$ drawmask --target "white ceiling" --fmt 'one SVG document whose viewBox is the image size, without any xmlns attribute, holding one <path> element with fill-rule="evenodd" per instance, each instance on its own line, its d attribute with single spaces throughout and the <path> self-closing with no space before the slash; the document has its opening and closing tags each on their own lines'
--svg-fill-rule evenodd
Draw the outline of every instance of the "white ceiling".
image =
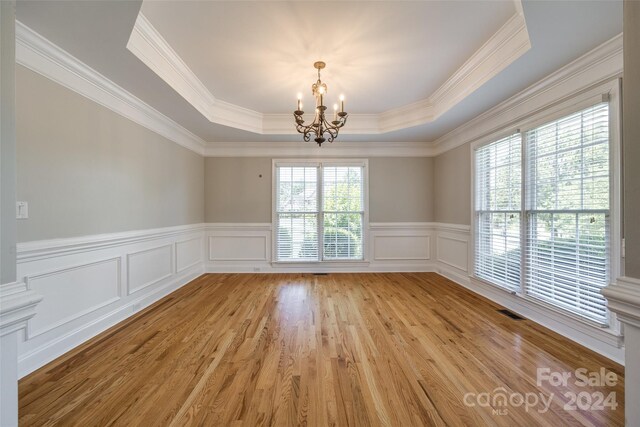
<svg viewBox="0 0 640 427">
<path fill-rule="evenodd" d="M 137 1 L 54 1 L 17 1 L 17 19 L 206 141 L 298 141 L 301 137 L 286 132 L 264 135 L 213 122 L 126 48 L 140 10 L 190 70 L 216 99 L 265 114 L 291 114 L 297 92 L 302 91 L 308 101 L 309 86 L 315 79 L 312 63 L 320 58 L 329 64 L 323 76 L 333 96 L 345 92 L 351 114 L 380 113 L 428 98 L 478 50 L 518 10 L 513 1 L 446 2 L 442 1 L 314 2 L 221 2 L 217 1 L 201 2 L 171 1 L 144 3 Z M 622 1 L 578 1 L 525 1 L 522 5 L 531 48 L 431 121 L 390 132 L 367 135 L 340 135 L 339 141 L 432 141 L 509 97 L 621 32 L 622 28 Z M 314 11 L 329 11 L 320 14 L 323 24 L 316 28 Z"/>
<path fill-rule="evenodd" d="M 328 100 L 337 100 L 340 93 L 346 93 L 350 111 L 361 113 L 378 113 L 421 100 L 429 96 L 442 84 L 516 12 L 513 1 L 469 2 L 300 2 L 203 2 L 195 3 L 144 1 L 141 10 L 155 28 L 216 98 L 263 113 L 289 113 L 295 106 L 295 97 L 299 91 L 310 101 L 310 87 L 316 77 L 313 62 L 323 60 L 329 65 L 321 74 L 329 87 Z"/>
</svg>

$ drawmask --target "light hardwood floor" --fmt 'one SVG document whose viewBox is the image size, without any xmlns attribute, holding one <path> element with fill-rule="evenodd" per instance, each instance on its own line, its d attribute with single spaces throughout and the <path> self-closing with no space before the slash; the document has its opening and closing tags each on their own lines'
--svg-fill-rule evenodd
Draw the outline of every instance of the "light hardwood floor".
<svg viewBox="0 0 640 427">
<path fill-rule="evenodd" d="M 397 273 L 389 274 L 214 274 L 204 275 L 164 299 L 20 381 L 20 425 L 128 426 L 385 425 L 403 426 L 440 425 L 568 426 L 579 425 L 623 425 L 623 367 L 527 320 L 513 320 L 497 311 L 500 307 L 473 294 L 435 273 Z M 548 382 L 536 385 L 537 368 L 548 368 L 554 372 L 574 372 L 578 367 L 597 372 L 601 367 L 616 374 L 619 382 L 614 387 L 578 387 L 573 376 L 567 386 L 552 387 Z M 617 410 L 565 411 L 566 393 L 617 393 Z M 517 396 L 511 400 L 516 405 L 487 407 L 484 398 L 501 394 L 552 397 L 550 409 L 544 413 L 542 403 L 526 410 Z"/>
</svg>

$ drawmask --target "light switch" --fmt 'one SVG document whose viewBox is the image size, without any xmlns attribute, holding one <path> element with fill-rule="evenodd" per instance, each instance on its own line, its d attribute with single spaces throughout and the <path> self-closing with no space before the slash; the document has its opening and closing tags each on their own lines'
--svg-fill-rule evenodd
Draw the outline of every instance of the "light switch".
<svg viewBox="0 0 640 427">
<path fill-rule="evenodd" d="M 24 201 L 19 201 L 17 202 L 16 203 L 16 218 L 19 219 L 28 219 L 28 203 Z"/>
</svg>

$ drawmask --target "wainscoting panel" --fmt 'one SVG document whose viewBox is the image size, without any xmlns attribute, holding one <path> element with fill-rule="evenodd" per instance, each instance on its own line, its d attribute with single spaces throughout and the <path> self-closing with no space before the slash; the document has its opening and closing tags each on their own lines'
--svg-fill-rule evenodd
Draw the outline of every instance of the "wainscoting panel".
<svg viewBox="0 0 640 427">
<path fill-rule="evenodd" d="M 36 315 L 27 322 L 27 335 L 19 345 L 19 370 L 22 377 L 142 309 L 202 274 L 203 270 L 203 223 L 167 228 L 23 243 L 17 244 L 18 277 L 44 298 L 36 308 Z"/>
<path fill-rule="evenodd" d="M 469 273 L 470 235 L 470 227 L 465 225 L 447 224 L 438 223 L 437 227 L 435 264 L 439 272 L 443 270 L 455 275 L 466 279 Z"/>
<path fill-rule="evenodd" d="M 466 272 L 468 271 L 468 261 L 467 257 L 468 245 L 468 239 L 451 235 L 448 233 L 439 233 L 437 237 L 437 261 Z"/>
<path fill-rule="evenodd" d="M 376 236 L 374 243 L 374 254 L 373 258 L 375 261 L 398 260 L 417 260 L 428 261 L 430 258 L 430 241 L 431 237 L 428 235 L 419 235 L 417 236 Z"/>
<path fill-rule="evenodd" d="M 210 223 L 206 225 L 207 257 L 206 271 L 215 272 L 267 272 L 271 270 L 271 223 Z"/>
<path fill-rule="evenodd" d="M 139 291 L 147 287 L 152 286 L 169 277 L 173 274 L 173 252 L 174 244 L 172 244 L 155 247 L 127 254 L 127 273 L 128 271 L 127 289 L 129 295 Z"/>
<path fill-rule="evenodd" d="M 235 235 L 223 235 L 219 236 L 209 236 L 209 261 L 268 261 L 268 240 L 267 236 Z"/>
<path fill-rule="evenodd" d="M 65 268 L 46 273 L 25 277 L 28 288 L 43 296 L 43 300 L 37 309 L 38 313 L 28 322 L 27 333 L 27 339 L 31 339 L 46 332 L 71 322 L 112 303 L 120 299 L 121 257 L 113 258 L 72 267 Z"/>
<path fill-rule="evenodd" d="M 176 266 L 176 273 L 179 273 L 189 268 L 202 263 L 203 261 L 203 242 L 203 238 L 200 236 L 186 240 L 175 242 Z"/>
<path fill-rule="evenodd" d="M 434 239 L 436 232 L 436 224 L 432 223 L 370 223 L 370 258 L 375 271 L 433 271 L 433 262 L 432 258 Z"/>
</svg>

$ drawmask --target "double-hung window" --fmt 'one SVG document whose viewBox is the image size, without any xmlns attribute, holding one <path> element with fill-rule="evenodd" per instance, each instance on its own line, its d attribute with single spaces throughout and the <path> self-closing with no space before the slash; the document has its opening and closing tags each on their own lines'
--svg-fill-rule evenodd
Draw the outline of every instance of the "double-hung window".
<svg viewBox="0 0 640 427">
<path fill-rule="evenodd" d="M 479 147 L 475 151 L 475 276 L 505 288 L 522 296 L 540 301 L 602 325 L 608 325 L 608 316 L 605 300 L 599 291 L 608 284 L 610 272 L 610 205 L 611 201 L 610 168 L 609 104 L 602 102 L 575 113 Z"/>
<path fill-rule="evenodd" d="M 306 262 L 356 260 L 364 260 L 364 241 L 366 194 L 365 162 L 325 162 L 291 163 L 276 161 L 274 165 L 275 191 L 275 242 L 276 262 Z"/>
</svg>

